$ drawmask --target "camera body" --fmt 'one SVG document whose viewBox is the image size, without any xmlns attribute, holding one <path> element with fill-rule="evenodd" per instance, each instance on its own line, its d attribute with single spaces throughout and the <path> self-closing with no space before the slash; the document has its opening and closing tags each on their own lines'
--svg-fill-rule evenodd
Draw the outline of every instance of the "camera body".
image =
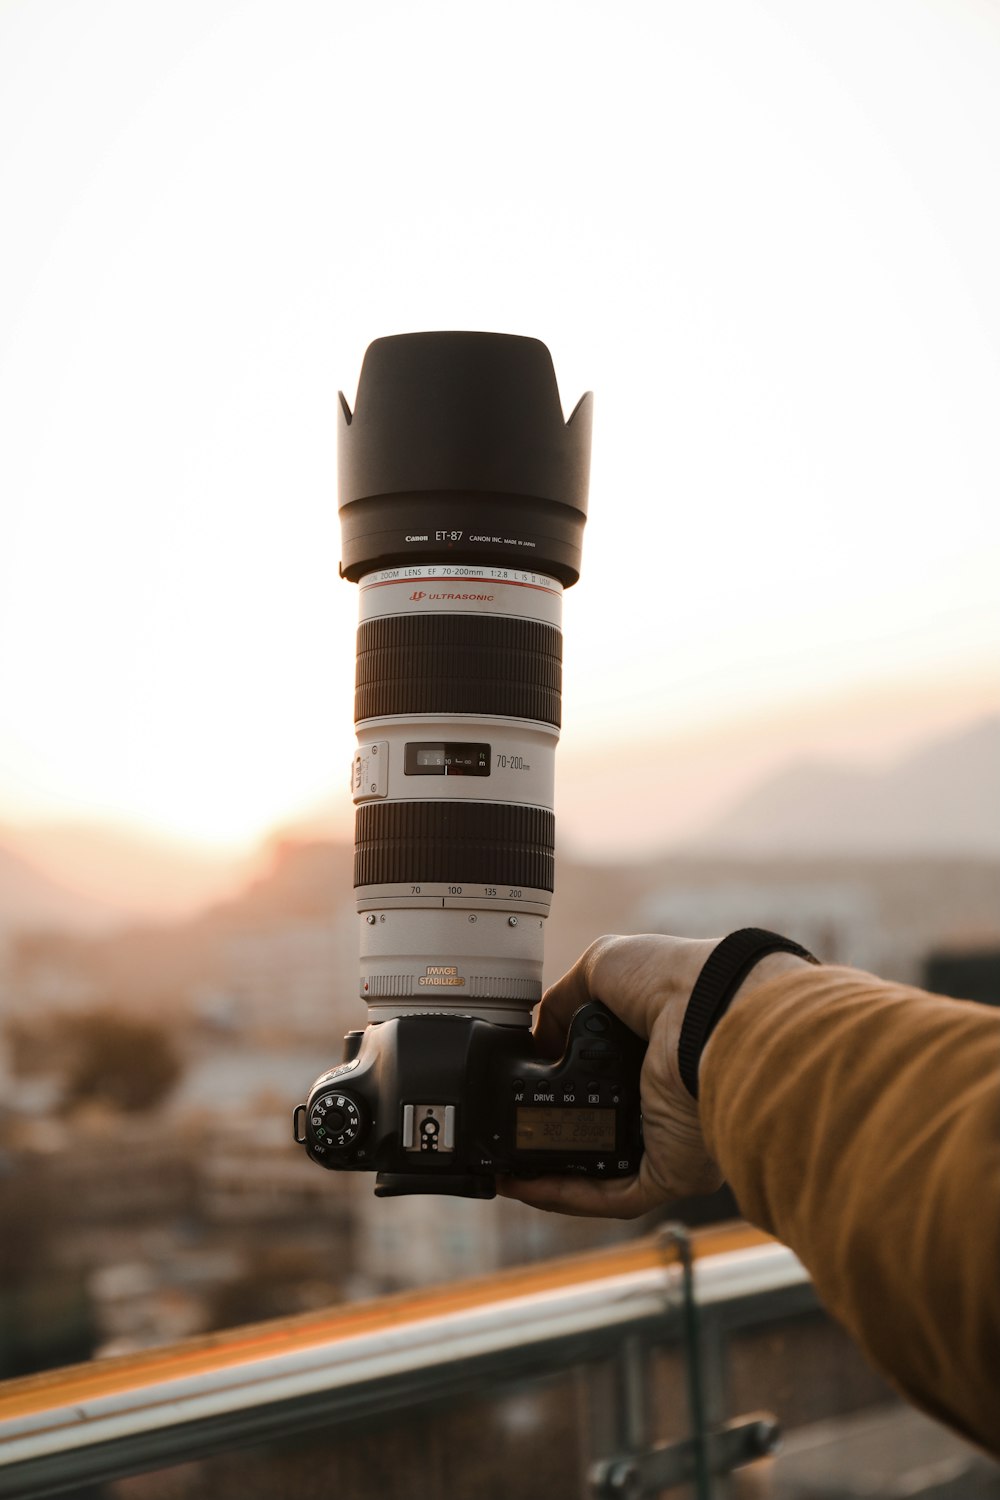
<svg viewBox="0 0 1000 1500">
<path fill-rule="evenodd" d="M 637 1080 L 645 1045 L 598 1001 L 581 1006 L 572 1019 L 562 1057 L 554 1062 L 538 1055 L 530 1032 L 472 1017 L 456 1015 L 404 1015 L 347 1035 L 344 1062 L 320 1076 L 295 1116 L 295 1136 L 315 1162 L 334 1170 L 376 1170 L 378 1196 L 420 1192 L 493 1198 L 495 1174 L 522 1176 L 575 1173 L 611 1178 L 636 1172 L 641 1154 L 641 1117 Z"/>
<path fill-rule="evenodd" d="M 565 420 L 549 352 L 538 340 L 488 333 L 440 332 L 377 339 L 366 352 L 353 412 L 341 394 L 337 437 L 342 576 L 359 586 L 354 717 L 357 739 L 349 780 L 355 808 L 354 882 L 359 926 L 358 999 L 367 1007 L 368 1027 L 349 1034 L 344 1062 L 322 1074 L 294 1114 L 294 1138 L 316 1162 L 336 1170 L 375 1171 L 378 1196 L 430 1192 L 490 1198 L 496 1173 L 622 1175 L 636 1171 L 641 1150 L 639 1088 L 643 1044 L 602 1006 L 591 1003 L 573 1018 L 564 1056 L 555 1063 L 538 1054 L 530 1029 L 533 1008 L 542 997 L 543 939 L 555 875 L 554 771 L 561 721 L 563 592 L 578 580 L 589 479 L 592 398 L 587 393 Z"/>
</svg>

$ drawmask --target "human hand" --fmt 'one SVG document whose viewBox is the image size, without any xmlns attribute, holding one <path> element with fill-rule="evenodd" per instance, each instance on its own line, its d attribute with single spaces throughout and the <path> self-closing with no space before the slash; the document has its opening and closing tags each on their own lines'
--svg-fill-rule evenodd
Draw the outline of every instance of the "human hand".
<svg viewBox="0 0 1000 1500">
<path fill-rule="evenodd" d="M 698 973 L 717 942 L 652 935 L 637 937 L 604 937 L 596 941 L 567 973 L 543 996 L 534 1032 L 541 1051 L 556 1058 L 561 1054 L 572 1013 L 589 1000 L 599 999 L 648 1044 L 640 1082 L 645 1151 L 637 1175 L 602 1182 L 576 1175 L 498 1181 L 498 1192 L 537 1207 L 584 1216 L 633 1218 L 672 1198 L 710 1192 L 722 1181 L 702 1142 L 697 1103 L 681 1082 L 676 1053 L 684 1012 Z"/>
<path fill-rule="evenodd" d="M 597 1180 L 574 1174 L 533 1179 L 499 1178 L 497 1192 L 536 1207 L 579 1216 L 634 1218 L 673 1199 L 711 1192 L 720 1185 L 723 1176 L 708 1153 L 702 1136 L 698 1105 L 681 1080 L 677 1056 L 681 1028 L 695 982 L 719 939 L 685 939 L 659 935 L 599 938 L 542 999 L 534 1032 L 542 1052 L 555 1058 L 561 1054 L 572 1013 L 589 1000 L 599 999 L 649 1045 L 640 1078 L 645 1150 L 638 1173 L 626 1179 Z M 763 957 L 739 989 L 738 996 L 799 959 L 782 952 Z"/>
</svg>

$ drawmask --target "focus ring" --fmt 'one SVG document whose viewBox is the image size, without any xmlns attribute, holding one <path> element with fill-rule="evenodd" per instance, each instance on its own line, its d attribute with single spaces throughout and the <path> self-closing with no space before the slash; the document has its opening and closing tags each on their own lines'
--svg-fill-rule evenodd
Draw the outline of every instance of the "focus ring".
<svg viewBox="0 0 1000 1500">
<path fill-rule="evenodd" d="M 400 715 L 454 714 L 535 720 L 558 728 L 561 722 L 561 632 L 552 625 L 518 618 L 440 614 L 390 616 L 366 621 L 360 626 L 357 639 L 355 722 Z"/>
<path fill-rule="evenodd" d="M 496 885 L 506 895 L 510 887 L 554 890 L 554 816 L 549 810 L 517 804 L 431 801 L 370 804 L 357 809 L 355 832 L 355 887 L 401 883 L 414 884 L 431 883 Z"/>
</svg>

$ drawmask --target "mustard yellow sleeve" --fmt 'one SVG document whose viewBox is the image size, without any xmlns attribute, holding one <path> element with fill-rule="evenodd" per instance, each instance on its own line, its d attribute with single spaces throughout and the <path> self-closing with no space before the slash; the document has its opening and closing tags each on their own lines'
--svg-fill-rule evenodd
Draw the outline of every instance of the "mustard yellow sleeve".
<svg viewBox="0 0 1000 1500">
<path fill-rule="evenodd" d="M 703 1057 L 699 1086 L 704 1136 L 747 1218 L 791 1247 L 809 1270 L 821 1299 L 889 1380 L 915 1403 L 1000 1456 L 1000 1010 L 941 998 L 846 968 L 802 968 L 765 983 L 740 1000 L 720 1023 Z"/>
</svg>

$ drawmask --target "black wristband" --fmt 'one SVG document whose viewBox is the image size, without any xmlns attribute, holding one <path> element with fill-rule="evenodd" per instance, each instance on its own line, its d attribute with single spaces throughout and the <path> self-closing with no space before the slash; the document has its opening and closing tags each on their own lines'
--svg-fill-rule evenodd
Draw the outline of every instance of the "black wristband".
<svg viewBox="0 0 1000 1500">
<path fill-rule="evenodd" d="M 787 952 L 815 964 L 819 962 L 808 950 L 790 939 L 762 929 L 744 928 L 730 934 L 720 942 L 708 957 L 694 985 L 682 1025 L 678 1048 L 678 1061 L 681 1078 L 692 1097 L 698 1099 L 698 1076 L 700 1059 L 705 1046 L 740 985 L 759 960 L 772 952 Z"/>
</svg>

